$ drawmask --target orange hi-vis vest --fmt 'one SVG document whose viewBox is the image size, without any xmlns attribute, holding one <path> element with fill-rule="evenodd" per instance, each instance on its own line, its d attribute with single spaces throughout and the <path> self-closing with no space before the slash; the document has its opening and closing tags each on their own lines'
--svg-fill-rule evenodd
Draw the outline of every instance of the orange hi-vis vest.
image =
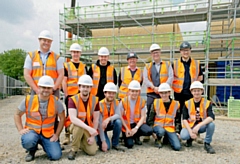
<svg viewBox="0 0 240 164">
<path fill-rule="evenodd" d="M 95 96 L 90 94 L 89 96 L 87 108 L 86 110 L 83 102 L 81 98 L 80 99 L 80 94 L 81 93 L 77 94 L 71 97 L 71 98 L 73 101 L 76 107 L 77 111 L 77 116 L 81 121 L 85 122 L 86 118 L 87 119 L 88 125 L 93 128 L 93 114 L 95 109 L 98 102 L 98 97 Z"/>
<path fill-rule="evenodd" d="M 184 76 L 185 70 L 184 65 L 181 61 L 181 59 L 179 59 L 174 61 L 173 70 L 174 68 L 174 78 L 172 87 L 175 93 L 181 93 L 183 86 L 184 80 Z M 191 83 L 197 80 L 198 79 L 199 71 L 200 73 L 199 66 L 199 61 L 195 60 L 191 58 L 190 69 L 189 71 L 191 79 Z"/>
<path fill-rule="evenodd" d="M 101 113 L 103 117 L 103 121 L 109 117 L 113 116 L 115 113 L 115 111 L 119 103 L 118 100 L 114 100 L 111 104 L 110 107 L 110 111 L 108 111 L 107 105 L 105 101 L 105 99 L 104 99 L 99 102 L 100 112 Z"/>
<path fill-rule="evenodd" d="M 194 126 L 196 119 L 196 112 L 194 100 L 193 98 L 189 99 L 191 100 L 185 101 L 185 106 L 186 106 L 188 110 L 189 118 L 187 121 L 188 121 L 190 127 L 192 128 Z M 201 101 L 200 104 L 199 110 L 200 110 L 199 112 L 200 116 L 202 119 L 203 120 L 207 118 L 207 110 L 210 104 L 210 101 L 204 98 L 203 98 L 199 101 Z M 184 124 L 183 127 L 185 128 Z"/>
<path fill-rule="evenodd" d="M 164 105 L 164 101 L 163 103 L 162 99 L 156 99 L 154 100 L 154 104 L 153 106 L 156 113 L 154 124 L 154 126 L 159 126 L 165 129 L 166 131 L 171 132 L 175 132 L 175 124 L 174 124 L 177 111 L 178 110 L 180 106 L 178 101 L 172 100 L 171 104 L 170 104 L 168 112 L 167 113 Z"/>
<path fill-rule="evenodd" d="M 38 95 L 28 95 L 27 94 L 25 103 L 26 105 L 26 119 L 25 128 L 27 128 L 34 131 L 39 134 L 42 133 L 43 136 L 47 138 L 49 138 L 53 136 L 54 132 L 54 127 L 55 119 L 57 115 L 57 102 L 58 98 L 52 95 L 50 95 L 50 97 L 48 101 L 48 104 L 46 112 L 47 112 L 47 116 L 43 121 L 39 110 L 40 106 L 40 104 L 39 100 Z"/>
<path fill-rule="evenodd" d="M 98 87 L 100 78 L 100 70 L 99 66 L 95 65 L 97 64 L 92 64 L 93 76 L 92 75 L 93 79 L 93 86 L 91 90 L 91 94 L 95 95 L 96 96 L 98 91 Z M 107 82 L 114 82 L 114 67 L 111 65 L 110 64 L 107 68 L 106 77 Z"/>
<path fill-rule="evenodd" d="M 29 55 L 32 61 L 32 70 L 31 75 L 33 79 L 35 84 L 37 85 L 38 81 L 43 75 L 47 75 L 53 78 L 54 82 L 55 82 L 58 76 L 57 67 L 57 60 L 58 60 L 60 56 L 56 54 L 52 51 L 50 53 L 46 61 L 45 65 L 43 65 L 39 52 L 36 50 L 37 51 L 29 52 Z"/>
<path fill-rule="evenodd" d="M 160 80 L 159 78 L 160 84 L 162 83 L 165 83 L 168 79 L 168 69 L 170 64 L 169 63 L 169 62 L 162 61 L 161 63 L 160 74 Z M 146 64 L 146 68 L 148 73 L 148 80 L 152 82 L 151 73 L 151 68 L 153 65 L 153 63 L 151 62 L 148 64 Z M 155 91 L 151 88 L 149 86 L 147 89 L 147 93 L 151 93 Z"/>
<path fill-rule="evenodd" d="M 122 103 L 124 110 L 122 117 L 129 130 L 131 130 L 130 123 L 131 112 L 130 105 L 129 98 L 128 96 L 122 99 Z M 143 107 L 144 109 L 145 105 L 145 100 L 139 96 L 137 99 L 135 106 L 134 113 L 134 122 L 137 123 L 138 123 L 141 118 L 141 111 Z M 124 126 L 122 126 L 122 131 L 125 132 L 126 130 Z"/>
<path fill-rule="evenodd" d="M 142 73 L 141 69 L 137 68 L 137 70 L 134 75 L 133 78 L 131 72 L 128 67 L 122 67 L 121 70 L 121 80 L 122 82 L 120 87 L 119 90 L 118 98 L 124 98 L 127 94 L 128 90 L 128 86 L 129 84 L 132 80 L 136 80 L 140 83 L 142 80 Z"/>
<path fill-rule="evenodd" d="M 85 66 L 86 65 L 81 62 L 79 62 L 79 66 L 77 70 L 75 66 L 73 63 L 74 62 L 67 62 L 69 63 L 64 63 L 64 66 L 68 72 L 67 83 L 67 87 L 68 95 L 73 95 L 77 94 L 79 89 L 78 86 L 78 80 L 80 76 L 86 74 Z"/>
</svg>

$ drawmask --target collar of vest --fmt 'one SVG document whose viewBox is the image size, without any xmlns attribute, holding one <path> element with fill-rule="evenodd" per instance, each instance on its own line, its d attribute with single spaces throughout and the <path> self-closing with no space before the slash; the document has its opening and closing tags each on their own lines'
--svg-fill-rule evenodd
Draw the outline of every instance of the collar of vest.
<svg viewBox="0 0 240 164">
<path fill-rule="evenodd" d="M 49 55 L 51 52 L 51 50 L 50 50 L 46 53 L 41 52 L 41 50 L 39 49 L 37 50 L 40 55 L 40 53 L 47 54 Z"/>
</svg>

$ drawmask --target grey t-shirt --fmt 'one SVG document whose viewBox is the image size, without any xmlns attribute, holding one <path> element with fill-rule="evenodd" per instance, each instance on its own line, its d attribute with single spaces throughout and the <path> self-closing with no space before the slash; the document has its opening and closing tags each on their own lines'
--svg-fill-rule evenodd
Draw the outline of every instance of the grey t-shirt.
<svg viewBox="0 0 240 164">
<path fill-rule="evenodd" d="M 33 69 L 32 66 L 32 60 L 28 54 L 25 60 L 23 69 L 24 68 L 31 70 Z M 57 70 L 59 70 L 64 68 L 63 63 L 63 59 L 62 57 L 58 57 L 60 58 L 58 59 L 56 64 L 57 68 Z M 40 54 L 43 64 L 46 63 L 47 59 L 47 55 L 49 54 L 44 54 L 40 52 Z"/>
<path fill-rule="evenodd" d="M 48 101 L 46 101 L 40 100 L 40 107 L 39 111 L 42 117 L 42 121 L 43 120 L 47 117 L 47 111 L 46 113 L 47 109 Z M 62 103 L 59 99 L 57 102 L 58 109 L 57 107 L 57 113 L 59 114 L 63 112 L 64 110 L 64 108 Z M 25 98 L 24 98 L 18 107 L 19 110 L 23 112 L 26 112 L 26 109 Z"/>
<path fill-rule="evenodd" d="M 131 100 L 128 96 L 128 100 L 130 101 L 130 111 L 131 109 L 130 116 L 130 124 L 134 123 L 134 112 L 135 108 L 136 100 Z M 123 108 L 122 100 L 119 104 L 119 109 L 122 111 L 120 112 L 124 111 L 124 106 Z M 145 107 L 140 110 L 142 110 L 146 111 L 146 106 L 143 106 Z"/>
</svg>

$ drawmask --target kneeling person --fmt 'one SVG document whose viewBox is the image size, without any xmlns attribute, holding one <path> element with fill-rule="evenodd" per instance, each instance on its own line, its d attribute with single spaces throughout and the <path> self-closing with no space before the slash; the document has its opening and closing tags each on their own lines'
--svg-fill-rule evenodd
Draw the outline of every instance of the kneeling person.
<svg viewBox="0 0 240 164">
<path fill-rule="evenodd" d="M 212 121 L 216 118 L 215 117 L 212 110 L 212 106 L 210 101 L 206 99 L 201 97 L 202 94 L 204 90 L 202 82 L 196 81 L 191 84 L 190 89 L 191 92 L 193 96 L 193 98 L 185 102 L 185 106 L 183 108 L 183 127 L 184 127 L 181 131 L 180 135 L 183 140 L 187 140 L 185 146 L 189 147 L 192 146 L 192 141 L 197 138 L 197 134 L 206 132 L 206 136 L 204 140 L 204 149 L 208 152 L 206 153 L 214 154 L 215 150 L 211 147 L 210 142 L 211 144 L 213 134 L 215 129 L 215 125 Z"/>
<path fill-rule="evenodd" d="M 131 81 L 128 87 L 129 91 L 128 92 L 128 96 L 122 99 L 122 100 L 119 105 L 119 106 L 121 113 L 121 117 L 123 126 L 122 129 L 123 133 L 122 133 L 125 145 L 128 148 L 132 148 L 134 145 L 134 140 L 136 145 L 142 145 L 142 143 L 140 140 L 140 136 L 148 136 L 152 135 L 152 128 L 145 124 L 146 118 L 146 107 L 145 100 L 140 97 L 140 93 L 141 87 L 139 82 L 135 80 L 134 80 L 132 81 Z"/>
<path fill-rule="evenodd" d="M 34 160 L 35 154 L 38 144 L 41 144 L 49 159 L 52 160 L 57 160 L 61 158 L 62 154 L 61 148 L 59 142 L 59 136 L 62 130 L 65 120 L 65 115 L 64 108 L 60 100 L 56 97 L 52 95 L 53 91 L 54 83 L 53 79 L 49 76 L 43 76 L 38 80 L 39 94 L 37 95 L 29 95 L 23 100 L 18 108 L 14 117 L 15 123 L 18 130 L 21 135 L 22 146 L 29 152 L 25 159 L 26 163 Z M 56 132 L 54 130 L 54 124 L 57 114 L 60 119 Z M 26 112 L 26 121 L 25 126 L 23 129 L 21 117 Z"/>
<path fill-rule="evenodd" d="M 71 151 L 69 152 L 68 157 L 69 160 L 74 160 L 78 150 L 79 150 L 80 147 L 86 154 L 91 155 L 95 155 L 98 148 L 97 143 L 96 145 L 95 136 L 99 133 L 97 132 L 99 116 L 99 112 L 98 97 L 94 96 L 95 95 L 90 94 L 93 83 L 91 77 L 88 75 L 82 75 L 79 79 L 78 81 L 80 93 L 73 96 L 69 99 L 68 108 L 69 106 L 69 113 L 70 119 L 72 123 L 70 127 L 70 134 L 71 132 L 73 137 Z"/>
<path fill-rule="evenodd" d="M 112 148 L 116 150 L 124 151 L 124 149 L 119 146 L 119 138 L 122 126 L 122 122 L 120 118 L 120 111 L 118 107 L 119 102 L 115 98 L 117 92 L 117 88 L 115 84 L 111 82 L 108 82 L 104 87 L 103 91 L 105 96 L 105 99 L 101 100 L 99 103 L 100 111 L 99 122 L 99 126 L 100 138 L 98 134 L 97 141 L 97 142 L 99 146 L 102 151 L 106 151 L 110 149 L 110 142 L 107 133 L 107 131 L 113 130 L 112 143 Z"/>
<path fill-rule="evenodd" d="M 170 143 L 173 150 L 179 151 L 181 147 L 181 145 L 178 137 L 176 132 L 175 131 L 175 118 L 177 113 L 179 113 L 179 102 L 174 100 L 170 99 L 171 89 L 168 83 L 162 83 L 159 87 L 158 91 L 161 98 L 159 99 L 155 99 L 153 104 L 153 108 L 151 109 L 149 118 L 148 122 L 155 127 L 153 127 L 153 131 L 156 135 L 158 139 L 155 139 L 155 146 L 159 148 L 162 148 L 161 139 L 163 136 L 167 137 Z"/>
</svg>

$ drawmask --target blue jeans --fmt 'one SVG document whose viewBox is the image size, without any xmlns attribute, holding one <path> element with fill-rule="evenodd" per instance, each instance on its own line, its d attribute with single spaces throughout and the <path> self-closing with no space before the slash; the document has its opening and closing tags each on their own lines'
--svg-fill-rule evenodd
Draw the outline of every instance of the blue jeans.
<svg viewBox="0 0 240 164">
<path fill-rule="evenodd" d="M 209 143 L 209 145 L 212 141 L 212 137 L 215 129 L 215 124 L 212 122 L 210 122 L 210 123 L 201 127 L 200 128 L 198 132 L 198 133 L 202 133 L 206 132 L 206 136 L 204 140 L 205 143 Z M 191 138 L 189 133 L 187 129 L 185 128 L 184 127 L 181 131 L 180 136 L 183 140 L 187 140 Z"/>
<path fill-rule="evenodd" d="M 175 132 L 169 132 L 167 131 L 163 128 L 159 126 L 155 126 L 154 128 L 153 126 L 153 132 L 158 136 L 156 137 L 161 137 L 165 135 L 167 135 L 169 141 L 173 150 L 179 151 L 181 149 L 181 145 L 179 140 Z"/>
<path fill-rule="evenodd" d="M 118 146 L 119 142 L 119 138 L 122 126 L 122 123 L 120 119 L 118 119 L 114 120 L 115 121 L 109 123 L 105 131 L 104 132 L 105 140 L 108 146 L 108 150 L 109 150 L 111 145 L 110 142 L 109 138 L 107 134 L 107 131 L 109 131 L 113 130 L 112 142 L 112 146 Z M 97 143 L 99 146 L 101 150 L 102 143 L 99 134 L 96 138 Z"/>
<path fill-rule="evenodd" d="M 37 134 L 34 130 L 30 130 L 30 132 L 26 134 L 22 135 L 21 139 L 22 145 L 22 147 L 29 151 L 36 151 L 38 143 L 39 144 L 41 144 L 43 148 L 50 160 L 57 160 L 61 158 L 62 154 L 61 148 L 59 142 L 52 142 L 51 143 L 50 138 L 46 138 L 42 135 L 41 134 Z"/>
</svg>

